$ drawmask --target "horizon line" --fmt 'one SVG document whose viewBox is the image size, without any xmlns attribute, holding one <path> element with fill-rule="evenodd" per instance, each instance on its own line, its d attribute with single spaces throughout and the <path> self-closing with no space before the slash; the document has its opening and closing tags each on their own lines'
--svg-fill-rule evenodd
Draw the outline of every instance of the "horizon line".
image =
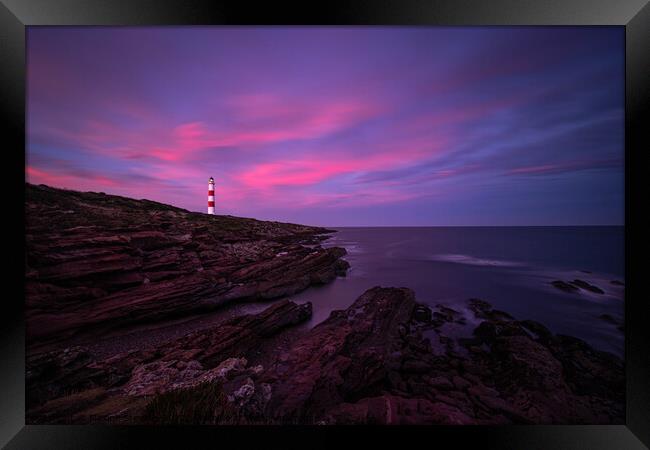
<svg viewBox="0 0 650 450">
<path fill-rule="evenodd" d="M 522 225 L 345 225 L 341 226 L 329 225 L 322 225 L 299 223 L 282 219 L 264 219 L 253 217 L 242 216 L 222 213 L 218 215 L 252 219 L 262 221 L 288 223 L 314 227 L 327 228 L 497 228 L 548 227 L 625 227 L 625 224 L 571 224 L 549 225 L 532 224 Z M 137 198 L 119 194 L 107 194 L 102 191 L 84 191 L 72 188 L 54 186 L 41 183 L 34 183 L 25 178 L 25 184 L 38 187 L 43 186 L 52 189 L 64 190 L 82 193 L 104 194 L 114 196 L 126 198 L 138 201 L 144 200 L 158 203 L 175 208 L 182 209 L 191 213 L 206 214 L 202 211 L 188 209 L 168 203 L 164 203 L 146 198 Z"/>
</svg>

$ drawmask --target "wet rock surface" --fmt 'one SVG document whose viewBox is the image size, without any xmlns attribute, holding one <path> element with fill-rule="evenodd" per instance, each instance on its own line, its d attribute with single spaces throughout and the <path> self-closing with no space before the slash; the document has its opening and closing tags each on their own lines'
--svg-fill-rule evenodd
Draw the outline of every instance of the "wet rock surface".
<svg viewBox="0 0 650 450">
<path fill-rule="evenodd" d="M 40 349 L 53 348 L 73 338 L 103 336 L 109 331 L 145 323 L 156 323 L 184 316 L 213 310 L 227 303 L 274 299 L 297 293 L 312 285 L 325 284 L 346 273 L 349 264 L 340 258 L 347 252 L 341 248 L 322 248 L 319 244 L 331 230 L 322 228 L 225 216 L 201 214 L 146 200 L 137 200 L 100 193 L 83 193 L 26 184 L 26 285 L 28 346 Z"/>
<path fill-rule="evenodd" d="M 613 355 L 595 350 L 579 339 L 554 334 L 535 321 L 518 321 L 505 312 L 493 309 L 489 303 L 475 299 L 468 303 L 473 318 L 482 320 L 466 338 L 445 336 L 449 324 L 458 323 L 461 313 L 440 305 L 434 311 L 430 322 L 422 322 L 424 305 L 418 305 L 410 289 L 374 288 L 365 293 L 346 311 L 335 313 L 298 342 L 262 375 L 274 387 L 269 412 L 281 422 L 421 424 L 578 423 L 622 423 L 624 416 L 624 375 L 622 361 Z M 445 342 L 443 354 L 432 352 L 433 340 Z"/>
<path fill-rule="evenodd" d="M 575 280 L 567 282 L 560 280 L 556 280 L 550 283 L 556 288 L 566 292 L 572 293 L 576 293 L 583 290 L 598 294 L 603 294 L 605 293 L 602 289 L 583 280 L 575 279 Z M 623 284 L 619 282 L 617 283 L 612 282 L 612 284 L 619 285 Z"/>
<path fill-rule="evenodd" d="M 622 360 L 608 353 L 596 351 L 582 340 L 553 333 L 537 322 L 517 319 L 479 299 L 469 300 L 467 310 L 459 311 L 438 304 L 429 316 L 408 288 L 374 288 L 367 291 L 345 310 L 333 312 L 327 320 L 278 347 L 264 365 L 250 363 L 262 343 L 310 317 L 311 307 L 284 300 L 259 314 L 235 318 L 226 324 L 193 333 L 151 350 L 130 352 L 96 362 L 79 348 L 39 356 L 39 360 L 28 361 L 28 386 L 41 397 L 29 400 L 28 423 L 182 423 L 161 413 L 169 401 L 182 410 L 209 385 L 218 388 L 217 414 L 201 420 L 192 415 L 188 420 L 210 423 L 316 424 L 448 424 L 574 423 L 591 424 L 624 423 L 624 376 Z M 43 370 L 39 372 L 30 368 L 32 363 Z"/>
<path fill-rule="evenodd" d="M 583 280 L 577 279 L 575 279 L 570 283 L 580 288 L 591 292 L 600 294 L 604 294 L 604 291 L 598 287 L 587 282 Z"/>
<path fill-rule="evenodd" d="M 551 283 L 551 284 L 558 289 L 559 289 L 566 292 L 578 292 L 579 288 L 576 286 L 572 284 L 560 280 L 556 280 Z"/>
</svg>

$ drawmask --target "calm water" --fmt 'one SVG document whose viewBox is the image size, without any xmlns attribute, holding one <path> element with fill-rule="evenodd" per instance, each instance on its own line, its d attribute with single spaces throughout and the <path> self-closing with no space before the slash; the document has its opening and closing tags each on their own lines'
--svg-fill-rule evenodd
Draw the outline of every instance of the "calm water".
<svg viewBox="0 0 650 450">
<path fill-rule="evenodd" d="M 346 278 L 339 278 L 326 286 L 309 289 L 293 298 L 298 301 L 312 301 L 314 309 L 312 326 L 326 318 L 332 310 L 346 308 L 367 289 L 376 286 L 404 286 L 414 290 L 419 301 L 432 305 L 443 304 L 462 310 L 468 298 L 481 298 L 518 318 L 538 320 L 554 332 L 580 337 L 600 349 L 623 356 L 623 334 L 616 326 L 598 318 L 602 314 L 609 314 L 619 322 L 623 320 L 624 306 L 624 288 L 611 284 L 612 279 L 624 282 L 624 227 L 432 227 L 428 228 L 341 228 L 323 245 L 346 247 L 351 268 Z M 576 277 L 602 288 L 606 294 L 596 294 L 582 291 L 578 294 L 565 293 L 548 284 L 554 280 L 573 281 Z"/>
</svg>

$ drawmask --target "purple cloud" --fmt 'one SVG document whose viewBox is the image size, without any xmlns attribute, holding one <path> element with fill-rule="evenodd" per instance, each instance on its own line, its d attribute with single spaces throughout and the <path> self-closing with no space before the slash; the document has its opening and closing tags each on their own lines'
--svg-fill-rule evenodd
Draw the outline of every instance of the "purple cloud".
<svg viewBox="0 0 650 450">
<path fill-rule="evenodd" d="M 32 28 L 28 29 L 27 178 L 31 182 L 82 190 L 95 190 L 170 203 L 195 211 L 205 211 L 205 180 L 215 176 L 217 212 L 326 225 L 422 225 L 516 223 L 589 223 L 618 224 L 623 222 L 623 30 L 617 28 L 521 27 L 451 28 L 339 27 L 289 28 L 221 27 L 92 28 Z M 606 199 L 595 205 L 590 196 Z"/>
</svg>

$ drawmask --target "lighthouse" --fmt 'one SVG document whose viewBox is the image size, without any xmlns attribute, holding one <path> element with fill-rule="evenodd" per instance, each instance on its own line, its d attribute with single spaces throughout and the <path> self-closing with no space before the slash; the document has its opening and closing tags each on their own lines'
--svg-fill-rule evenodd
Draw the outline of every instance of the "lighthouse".
<svg viewBox="0 0 650 450">
<path fill-rule="evenodd" d="M 208 214 L 210 214 L 214 215 L 214 180 L 211 176 L 209 180 L 208 193 Z"/>
</svg>

